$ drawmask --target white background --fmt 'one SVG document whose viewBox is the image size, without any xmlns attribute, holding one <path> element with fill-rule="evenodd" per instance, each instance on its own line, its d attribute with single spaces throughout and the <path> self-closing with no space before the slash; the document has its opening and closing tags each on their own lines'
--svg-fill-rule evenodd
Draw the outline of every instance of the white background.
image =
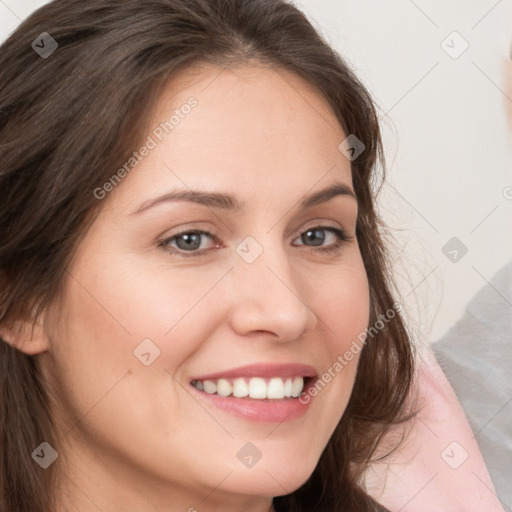
<svg viewBox="0 0 512 512">
<path fill-rule="evenodd" d="M 415 338 L 432 342 L 439 338 L 461 316 L 468 301 L 512 256 L 512 199 L 506 199 L 503 190 L 512 186 L 511 136 L 512 128 L 507 125 L 507 108 L 512 113 L 512 87 L 506 84 L 507 71 L 512 78 L 512 63 L 509 58 L 512 29 L 512 0 L 365 0 L 295 0 L 295 4 L 304 11 L 328 41 L 347 59 L 373 95 L 381 111 L 387 158 L 387 184 L 382 191 L 380 210 L 398 243 L 394 270 L 413 325 Z M 46 2 L 39 0 L 0 0 L 0 39 L 4 40 L 27 15 Z M 467 246 L 468 252 L 455 264 L 440 251 L 454 235 Z M 463 42 L 452 35 L 446 39 L 455 30 L 470 46 L 457 58 L 453 58 L 443 49 L 444 45 L 452 46 L 451 53 L 459 50 Z"/>
</svg>

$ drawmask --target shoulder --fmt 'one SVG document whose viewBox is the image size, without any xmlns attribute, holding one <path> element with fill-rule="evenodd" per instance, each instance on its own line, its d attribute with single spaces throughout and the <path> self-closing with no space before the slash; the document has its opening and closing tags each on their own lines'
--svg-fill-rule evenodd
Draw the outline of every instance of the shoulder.
<svg viewBox="0 0 512 512">
<path fill-rule="evenodd" d="M 403 443 L 387 460 L 371 465 L 366 476 L 367 491 L 373 498 L 392 510 L 427 512 L 434 510 L 445 510 L 467 512 L 486 510 L 490 512 L 503 510 L 494 493 L 494 489 L 478 446 L 463 410 L 452 388 L 429 347 L 418 363 L 416 377 L 411 396 L 417 397 L 419 413 L 405 425 L 394 428 L 382 442 L 382 449 L 403 433 L 407 435 Z"/>
</svg>

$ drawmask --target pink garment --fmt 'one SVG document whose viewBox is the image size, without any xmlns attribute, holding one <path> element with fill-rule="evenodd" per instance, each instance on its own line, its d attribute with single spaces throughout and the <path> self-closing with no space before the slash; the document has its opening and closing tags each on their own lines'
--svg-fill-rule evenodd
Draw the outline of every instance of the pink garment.
<svg viewBox="0 0 512 512">
<path fill-rule="evenodd" d="M 373 464 L 367 474 L 366 484 L 368 492 L 373 498 L 393 512 L 503 512 L 503 508 L 498 499 L 480 451 L 464 412 L 452 388 L 429 347 L 420 362 L 415 387 L 419 386 L 420 402 L 424 406 L 415 419 L 409 421 L 411 430 L 406 442 L 385 462 Z M 401 432 L 396 427 L 395 434 Z"/>
</svg>

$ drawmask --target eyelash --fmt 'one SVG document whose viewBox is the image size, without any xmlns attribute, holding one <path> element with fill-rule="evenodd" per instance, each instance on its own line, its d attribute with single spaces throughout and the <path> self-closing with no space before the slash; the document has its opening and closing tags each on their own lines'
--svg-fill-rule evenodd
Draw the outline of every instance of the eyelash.
<svg viewBox="0 0 512 512">
<path fill-rule="evenodd" d="M 348 234 L 345 230 L 329 226 L 319 226 L 308 227 L 301 235 L 309 231 L 329 231 L 333 233 L 337 239 L 335 243 L 327 247 L 313 248 L 308 249 L 312 252 L 320 252 L 326 254 L 337 252 L 347 243 L 353 240 L 354 237 Z M 213 249 L 208 249 L 189 251 L 184 251 L 180 249 L 176 249 L 170 250 L 168 244 L 181 236 L 189 234 L 199 234 L 209 236 L 212 240 L 217 241 L 216 237 L 207 231 L 199 229 L 189 229 L 191 230 L 186 230 L 160 241 L 159 246 L 162 247 L 170 253 L 185 257 L 197 257 L 203 255 Z"/>
</svg>

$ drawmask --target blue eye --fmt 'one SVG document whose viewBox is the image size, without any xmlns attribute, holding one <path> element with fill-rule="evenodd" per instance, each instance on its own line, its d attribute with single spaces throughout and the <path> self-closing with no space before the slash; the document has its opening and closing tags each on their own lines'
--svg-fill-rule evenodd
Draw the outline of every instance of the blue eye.
<svg viewBox="0 0 512 512">
<path fill-rule="evenodd" d="M 315 226 L 317 227 L 310 228 L 303 233 L 300 238 L 304 240 L 314 241 L 319 239 L 319 244 L 315 243 L 316 246 L 321 245 L 326 238 L 323 232 L 329 232 L 336 237 L 335 243 L 318 249 L 314 249 L 314 250 L 328 253 L 338 251 L 344 243 L 349 242 L 352 238 L 342 229 L 325 226 Z"/>
<path fill-rule="evenodd" d="M 163 242 L 166 247 L 169 243 L 176 241 L 177 249 L 189 252 L 190 250 L 197 251 L 201 245 L 201 238 L 205 235 L 212 238 L 209 232 L 202 230 L 195 230 L 193 231 L 188 231 L 175 235 L 168 239 Z"/>
<path fill-rule="evenodd" d="M 354 239 L 342 229 L 328 226 L 317 226 L 308 229 L 301 234 L 299 238 L 303 241 L 304 246 L 306 241 L 313 242 L 310 251 L 317 252 L 329 253 L 339 251 L 344 244 Z M 183 257 L 202 256 L 211 249 L 205 249 L 199 250 L 202 241 L 201 238 L 205 236 L 216 241 L 216 237 L 209 232 L 204 230 L 191 230 L 179 233 L 161 241 L 159 245 L 172 254 L 176 254 Z M 323 246 L 326 238 L 325 232 L 329 232 L 335 236 L 335 241 L 331 245 Z"/>
</svg>

